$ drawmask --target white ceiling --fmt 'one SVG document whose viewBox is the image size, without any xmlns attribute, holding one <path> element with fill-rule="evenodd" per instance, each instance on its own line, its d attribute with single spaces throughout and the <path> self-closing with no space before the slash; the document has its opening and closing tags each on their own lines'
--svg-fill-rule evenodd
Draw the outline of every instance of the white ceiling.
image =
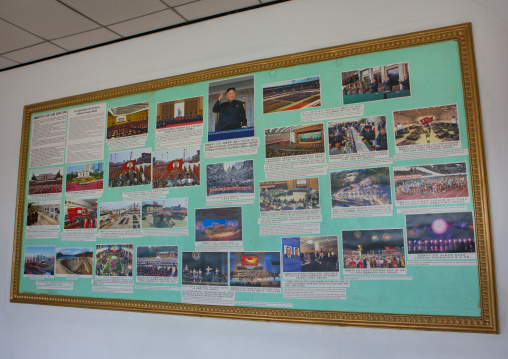
<svg viewBox="0 0 508 359">
<path fill-rule="evenodd" d="M 0 0 L 0 71 L 70 52 L 87 48 L 158 30 L 182 25 L 212 17 L 271 4 L 288 0 Z"/>
</svg>

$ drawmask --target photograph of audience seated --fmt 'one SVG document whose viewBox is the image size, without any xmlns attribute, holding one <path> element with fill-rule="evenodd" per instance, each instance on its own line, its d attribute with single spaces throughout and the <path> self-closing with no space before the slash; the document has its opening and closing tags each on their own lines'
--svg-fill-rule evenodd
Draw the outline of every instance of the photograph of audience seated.
<svg viewBox="0 0 508 359">
<path fill-rule="evenodd" d="M 59 167 L 57 168 L 47 168 L 30 170 L 29 173 L 28 195 L 33 196 L 49 194 L 57 194 L 62 193 L 63 168 Z"/>
<path fill-rule="evenodd" d="M 313 237 L 304 237 L 282 238 L 282 245 L 285 254 L 283 258 L 283 273 L 291 272 L 302 273 L 310 272 L 314 273 L 319 272 L 339 272 L 338 253 L 338 241 L 337 236 L 315 236 Z M 291 257 L 288 253 L 292 253 Z"/>
<path fill-rule="evenodd" d="M 302 109 L 321 106 L 320 83 L 320 76 L 313 76 L 304 78 L 283 81 L 263 85 L 263 114 Z"/>
<path fill-rule="evenodd" d="M 312 178 L 270 181 L 260 182 L 260 212 L 287 211 L 312 210 L 320 210 L 319 191 L 319 181 L 317 177 Z"/>
<path fill-rule="evenodd" d="M 160 103 L 157 104 L 156 127 L 157 130 L 184 126 L 198 125 L 203 123 L 204 96 L 199 97 L 190 98 Z"/>
<path fill-rule="evenodd" d="M 395 64 L 377 66 L 344 72 L 342 74 L 342 90 L 343 100 L 345 105 L 357 103 L 404 97 L 411 96 L 410 83 L 409 67 L 407 62 Z"/>
<path fill-rule="evenodd" d="M 228 275 L 228 253 L 224 252 L 182 252 L 182 285 L 199 285 L 222 286 L 227 286 L 229 278 Z"/>
<path fill-rule="evenodd" d="M 162 280 L 173 278 L 173 282 L 177 280 L 179 272 L 178 269 L 178 246 L 137 246 L 136 253 L 137 258 L 136 263 L 136 280 L 142 279 L 139 277 L 158 278 Z"/>
<path fill-rule="evenodd" d="M 324 154 L 324 133 L 323 124 L 313 124 L 311 125 L 298 125 L 267 129 L 265 131 L 265 155 L 267 159 L 273 158 L 315 154 Z"/>
<path fill-rule="evenodd" d="M 280 252 L 230 252 L 230 286 L 241 287 L 260 287 L 281 288 L 280 273 Z"/>
<path fill-rule="evenodd" d="M 146 135 L 148 132 L 148 116 L 149 102 L 144 102 L 123 106 L 108 109 L 107 128 L 107 139 L 111 139 L 127 137 L 139 135 Z"/>
</svg>

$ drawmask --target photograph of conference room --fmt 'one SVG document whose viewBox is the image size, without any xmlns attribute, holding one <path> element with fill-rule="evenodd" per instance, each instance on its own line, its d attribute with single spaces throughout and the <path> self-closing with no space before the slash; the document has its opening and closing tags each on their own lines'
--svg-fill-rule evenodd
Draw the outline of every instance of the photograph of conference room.
<svg viewBox="0 0 508 359">
<path fill-rule="evenodd" d="M 188 198 L 171 198 L 169 199 L 162 199 L 147 201 L 142 201 L 142 229 L 159 228 L 188 228 Z"/>
<path fill-rule="evenodd" d="M 157 104 L 156 121 L 156 129 L 160 129 L 184 126 L 197 125 L 203 123 L 204 96 L 196 97 L 160 103 Z"/>
<path fill-rule="evenodd" d="M 132 277 L 133 273 L 132 267 L 133 253 L 133 244 L 108 244 L 106 245 L 96 245 L 95 255 L 96 259 L 96 276 L 99 277 L 105 276 L 116 277 Z"/>
<path fill-rule="evenodd" d="M 265 155 L 267 159 L 293 156 L 322 154 L 324 157 L 324 133 L 323 124 L 312 124 L 310 125 L 297 125 L 266 129 L 265 132 Z"/>
<path fill-rule="evenodd" d="M 157 151 L 153 153 L 153 188 L 167 188 L 176 187 L 195 186 L 200 185 L 200 146 L 193 146 L 195 147 L 182 148 L 163 151 Z"/>
<path fill-rule="evenodd" d="M 309 77 L 289 80 L 267 84 L 263 84 L 263 114 L 302 109 L 321 106 L 320 83 L 320 76 Z"/>
<path fill-rule="evenodd" d="M 27 226 L 59 226 L 60 222 L 60 210 L 61 206 L 59 201 L 39 201 L 37 202 L 28 202 L 27 217 Z"/>
<path fill-rule="evenodd" d="M 178 246 L 137 246 L 136 255 L 136 281 L 151 281 L 147 279 L 160 279 L 161 282 L 176 282 L 178 277 Z M 153 282 L 158 282 L 158 280 L 153 280 Z"/>
<path fill-rule="evenodd" d="M 396 147 L 401 147 L 444 142 L 458 142 L 460 138 L 458 122 L 457 105 L 447 105 L 398 111 L 393 112 Z"/>
<path fill-rule="evenodd" d="M 207 199 L 222 198 L 223 196 L 234 195 L 250 195 L 254 198 L 254 171 L 253 160 L 244 160 L 240 161 L 235 161 L 219 163 L 208 164 L 206 168 L 207 178 Z"/>
<path fill-rule="evenodd" d="M 72 200 L 66 200 L 65 205 L 64 230 L 95 230 L 97 227 L 97 213 L 98 199 L 74 199 Z"/>
<path fill-rule="evenodd" d="M 228 274 L 228 252 L 182 252 L 182 285 L 199 285 L 222 286 L 227 286 L 229 277 Z"/>
<path fill-rule="evenodd" d="M 264 287 L 281 288 L 280 273 L 280 252 L 230 252 L 230 286 L 241 287 Z"/>
<path fill-rule="evenodd" d="M 148 132 L 148 118 L 149 102 L 142 102 L 108 109 L 107 128 L 107 139 L 127 137 L 138 135 L 146 135 Z"/>
<path fill-rule="evenodd" d="M 95 163 L 88 163 L 84 164 L 67 166 L 66 173 L 66 192 L 70 192 L 94 190 L 103 190 L 104 166 L 104 162 L 97 162 Z"/>
<path fill-rule="evenodd" d="M 338 253 L 338 240 L 337 236 L 314 236 L 312 237 L 304 237 L 282 238 L 282 244 L 284 252 L 283 259 L 283 273 L 318 272 L 339 272 Z"/>
<path fill-rule="evenodd" d="M 136 149 L 128 151 L 110 153 L 109 158 L 109 188 L 146 185 L 151 183 L 151 177 L 152 163 L 151 148 L 146 148 L 142 149 Z"/>
<path fill-rule="evenodd" d="M 55 168 L 48 168 L 29 170 L 28 196 L 51 195 L 57 195 L 62 193 L 62 183 L 63 175 L 62 177 L 63 167 L 59 167 Z"/>
<path fill-rule="evenodd" d="M 213 208 L 195 209 L 195 242 L 216 241 L 242 241 L 242 207 L 225 207 L 221 208 Z"/>
<path fill-rule="evenodd" d="M 344 104 L 347 105 L 357 103 L 411 96 L 409 71 L 407 62 L 404 63 L 392 64 L 359 69 L 351 71 L 342 72 L 342 92 Z"/>
<path fill-rule="evenodd" d="M 24 276 L 54 276 L 55 260 L 55 246 L 25 246 L 24 259 Z"/>
<path fill-rule="evenodd" d="M 132 202 L 104 202 L 100 203 L 100 230 L 114 230 L 118 229 L 122 230 L 129 229 L 140 229 L 141 222 L 140 217 L 140 204 L 137 202 Z"/>
<path fill-rule="evenodd" d="M 286 211 L 307 210 L 320 210 L 319 185 L 319 181 L 317 177 L 312 178 L 269 181 L 259 182 L 260 194 L 260 212 Z"/>
</svg>

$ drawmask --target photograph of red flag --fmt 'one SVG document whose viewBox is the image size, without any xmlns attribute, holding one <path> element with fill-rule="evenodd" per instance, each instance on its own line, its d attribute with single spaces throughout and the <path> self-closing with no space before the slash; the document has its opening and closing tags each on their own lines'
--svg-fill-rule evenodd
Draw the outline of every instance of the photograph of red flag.
<svg viewBox="0 0 508 359">
<path fill-rule="evenodd" d="M 200 146 L 184 148 L 153 152 L 153 188 L 163 188 L 189 186 L 193 186 L 200 185 L 199 167 L 200 159 Z"/>
</svg>

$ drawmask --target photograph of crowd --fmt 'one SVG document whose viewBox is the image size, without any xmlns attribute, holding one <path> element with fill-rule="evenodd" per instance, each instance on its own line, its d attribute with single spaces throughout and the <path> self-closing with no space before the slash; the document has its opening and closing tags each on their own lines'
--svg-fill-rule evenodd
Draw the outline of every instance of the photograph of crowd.
<svg viewBox="0 0 508 359">
<path fill-rule="evenodd" d="M 77 229 L 97 229 L 97 211 L 98 199 L 76 199 L 74 200 L 65 200 L 65 212 L 64 229 L 68 230 Z"/>
<path fill-rule="evenodd" d="M 174 278 L 178 278 L 178 246 L 137 246 L 136 263 L 136 275 L 137 279 L 141 277 Z"/>
<path fill-rule="evenodd" d="M 100 204 L 100 230 L 112 230 L 139 229 L 141 228 L 140 209 L 140 204 L 137 202 L 108 202 Z"/>
<path fill-rule="evenodd" d="M 207 178 L 207 198 L 212 199 L 215 197 L 221 197 L 226 195 L 249 194 L 254 195 L 254 171 L 253 160 L 244 160 L 240 161 L 236 161 L 208 164 L 206 168 Z"/>
<path fill-rule="evenodd" d="M 342 72 L 342 91 L 344 104 L 347 105 L 357 103 L 411 96 L 409 71 L 407 62 L 395 64 L 377 66 L 350 71 Z"/>
<path fill-rule="evenodd" d="M 447 163 L 443 164 L 395 167 L 394 169 L 395 191 L 395 197 L 396 201 L 405 201 L 429 199 L 460 198 L 469 196 L 467 172 L 467 167 L 465 162 Z"/>
<path fill-rule="evenodd" d="M 360 230 L 342 231 L 343 258 L 343 268 L 350 269 L 406 268 L 406 264 L 403 229 L 377 229 L 375 230 Z"/>
<path fill-rule="evenodd" d="M 94 190 L 103 190 L 104 162 L 97 162 L 95 163 L 91 163 L 67 166 L 66 179 L 66 192 L 70 192 Z"/>
<path fill-rule="evenodd" d="M 49 168 L 29 170 L 29 174 L 28 195 L 58 194 L 62 193 L 62 185 L 63 175 L 62 177 L 63 167 L 58 167 L 56 168 Z"/>
<path fill-rule="evenodd" d="M 54 276 L 55 260 L 55 246 L 25 246 L 24 261 L 24 274 L 30 276 Z"/>
<path fill-rule="evenodd" d="M 195 209 L 195 242 L 214 241 L 242 241 L 242 207 L 225 207 L 221 208 L 213 208 Z"/>
<path fill-rule="evenodd" d="M 230 286 L 241 287 L 264 287 L 281 288 L 280 271 L 280 252 L 230 252 Z"/>
<path fill-rule="evenodd" d="M 176 127 L 187 125 L 187 126 L 201 124 L 203 123 L 204 96 L 199 97 L 195 97 L 160 103 L 157 104 L 156 129 L 160 129 Z"/>
<path fill-rule="evenodd" d="M 396 147 L 409 146 L 453 141 L 458 142 L 460 139 L 457 109 L 457 104 L 423 108 L 395 111 L 393 113 L 395 137 Z"/>
<path fill-rule="evenodd" d="M 200 146 L 184 148 L 163 151 L 157 151 L 153 153 L 153 188 L 167 188 L 174 187 L 195 186 L 200 185 Z"/>
<path fill-rule="evenodd" d="M 155 201 L 142 201 L 142 229 L 159 228 L 188 228 L 188 198 L 172 198 L 170 199 L 163 199 Z"/>
<path fill-rule="evenodd" d="M 331 189 L 332 203 L 332 207 L 356 207 L 371 206 L 390 205 L 392 202 L 391 196 L 390 175 L 389 167 L 377 167 L 372 168 L 356 169 L 333 172 L 330 173 Z"/>
<path fill-rule="evenodd" d="M 290 80 L 267 84 L 263 84 L 263 114 L 317 107 L 321 105 L 320 84 L 320 76 L 313 76 L 304 78 Z"/>
<path fill-rule="evenodd" d="M 319 186 L 319 181 L 317 177 L 312 178 L 285 180 L 259 182 L 260 194 L 260 212 L 281 211 L 307 210 L 320 209 Z"/>
<path fill-rule="evenodd" d="M 149 102 L 143 102 L 134 104 L 112 108 L 108 109 L 107 128 L 107 138 L 110 139 L 128 137 L 137 135 L 148 134 L 148 118 Z"/>
<path fill-rule="evenodd" d="M 224 286 L 228 286 L 228 253 L 224 252 L 182 252 L 182 285 L 201 285 Z"/>
<path fill-rule="evenodd" d="M 58 248 L 56 255 L 56 265 L 55 274 L 65 276 L 93 276 L 93 248 Z"/>
<path fill-rule="evenodd" d="M 298 273 L 303 272 L 339 272 L 338 253 L 338 241 L 337 236 L 315 236 L 313 237 L 304 237 L 282 238 L 283 256 L 283 272 L 294 272 Z"/>
<path fill-rule="evenodd" d="M 132 277 L 133 273 L 132 269 L 133 251 L 133 244 L 109 244 L 107 245 L 96 245 L 95 258 L 96 256 L 96 276 Z"/>
<path fill-rule="evenodd" d="M 310 125 L 298 125 L 275 128 L 265 129 L 265 150 L 267 159 L 281 157 L 293 156 L 324 153 L 324 135 L 323 124 L 312 124 Z"/>
<path fill-rule="evenodd" d="M 373 116 L 361 118 L 335 121 L 328 122 L 329 144 L 329 154 L 334 155 L 362 153 L 367 153 L 373 151 L 388 151 L 388 142 L 386 130 L 386 116 Z"/>
<path fill-rule="evenodd" d="M 448 213 L 437 213 L 406 215 L 407 236 L 408 246 L 408 254 L 432 254 L 455 253 L 475 253 L 476 249 L 475 236 L 472 212 L 452 212 Z"/>
<path fill-rule="evenodd" d="M 60 202 L 52 201 L 42 201 L 40 202 L 28 202 L 27 216 L 27 220 L 26 224 L 28 227 L 35 226 L 58 226 L 60 223 L 60 211 L 61 207 Z"/>
<path fill-rule="evenodd" d="M 135 149 L 130 151 L 116 152 L 110 153 L 109 160 L 109 188 L 133 186 L 146 185 L 151 183 L 152 157 L 150 148 L 145 148 L 143 149 Z"/>
</svg>

